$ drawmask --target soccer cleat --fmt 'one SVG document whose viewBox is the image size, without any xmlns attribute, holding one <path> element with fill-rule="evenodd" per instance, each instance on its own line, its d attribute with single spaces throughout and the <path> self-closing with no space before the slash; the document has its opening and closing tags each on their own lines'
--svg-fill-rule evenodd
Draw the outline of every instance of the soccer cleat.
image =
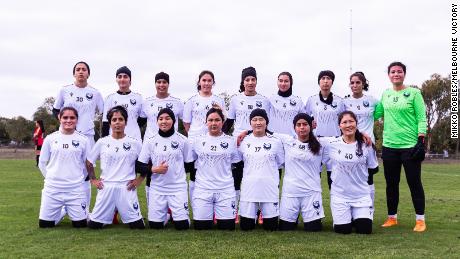
<svg viewBox="0 0 460 259">
<path fill-rule="evenodd" d="M 424 232 L 426 229 L 426 225 L 424 220 L 416 220 L 416 224 L 413 230 L 413 231 L 418 232 Z"/>
<path fill-rule="evenodd" d="M 258 219 L 258 223 L 259 225 L 263 225 L 263 219 L 262 212 L 260 212 Z"/>
<path fill-rule="evenodd" d="M 388 217 L 387 219 L 382 226 L 383 227 L 391 227 L 397 225 L 398 223 L 397 219 L 392 217 Z"/>
</svg>

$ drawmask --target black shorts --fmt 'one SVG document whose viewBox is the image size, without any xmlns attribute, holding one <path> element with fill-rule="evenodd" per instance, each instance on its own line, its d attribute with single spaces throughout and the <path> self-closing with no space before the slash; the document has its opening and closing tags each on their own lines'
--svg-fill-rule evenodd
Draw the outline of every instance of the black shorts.
<svg viewBox="0 0 460 259">
<path fill-rule="evenodd" d="M 382 149 L 382 159 L 385 160 L 392 160 L 401 161 L 410 160 L 412 155 L 412 148 L 402 148 L 398 149 L 394 148 L 390 148 L 383 146 Z"/>
</svg>

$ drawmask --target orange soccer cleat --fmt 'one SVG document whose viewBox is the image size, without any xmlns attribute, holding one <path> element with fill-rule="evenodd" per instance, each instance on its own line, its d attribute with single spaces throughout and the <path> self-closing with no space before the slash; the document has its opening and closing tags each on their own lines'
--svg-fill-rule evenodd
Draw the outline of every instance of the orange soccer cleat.
<svg viewBox="0 0 460 259">
<path fill-rule="evenodd" d="M 398 224 L 397 218 L 392 217 L 388 217 L 387 219 L 382 226 L 383 227 L 390 227 L 394 226 Z"/>
<path fill-rule="evenodd" d="M 413 230 L 413 231 L 418 232 L 424 232 L 426 229 L 426 225 L 424 220 L 416 220 L 416 224 Z"/>
</svg>

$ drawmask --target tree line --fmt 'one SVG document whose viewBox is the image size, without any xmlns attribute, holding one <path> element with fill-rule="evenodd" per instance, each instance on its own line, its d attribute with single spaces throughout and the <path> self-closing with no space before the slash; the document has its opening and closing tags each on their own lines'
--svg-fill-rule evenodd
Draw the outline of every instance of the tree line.
<svg viewBox="0 0 460 259">
<path fill-rule="evenodd" d="M 459 139 L 450 139 L 450 97 L 451 75 L 444 77 L 438 74 L 434 74 L 420 86 L 411 85 L 411 87 L 415 87 L 421 90 L 426 105 L 427 123 L 427 151 L 433 153 L 441 153 L 445 150 L 458 155 L 460 142 Z M 34 121 L 40 119 L 44 121 L 45 129 L 45 135 L 55 131 L 59 128 L 59 122 L 52 116 L 52 109 L 55 99 L 52 97 L 47 97 L 44 101 L 37 109 L 33 115 L 33 120 L 31 121 L 21 116 L 15 117 L 11 119 L 0 117 L 0 144 L 5 145 L 14 143 L 17 146 L 24 145 L 28 146 L 32 145 L 32 136 L 35 125 Z M 375 121 L 374 133 L 376 137 L 376 146 L 378 151 L 381 151 L 382 143 L 382 134 L 383 128 L 382 124 Z M 224 93 L 219 94 L 225 101 L 228 108 L 230 98 L 229 94 Z M 100 115 L 95 121 L 96 129 L 100 129 L 101 119 Z M 183 126 L 179 124 L 179 131 L 183 132 Z M 96 138 L 100 135 L 100 131 L 96 133 Z M 142 130 L 142 134 L 145 130 L 145 125 Z"/>
</svg>

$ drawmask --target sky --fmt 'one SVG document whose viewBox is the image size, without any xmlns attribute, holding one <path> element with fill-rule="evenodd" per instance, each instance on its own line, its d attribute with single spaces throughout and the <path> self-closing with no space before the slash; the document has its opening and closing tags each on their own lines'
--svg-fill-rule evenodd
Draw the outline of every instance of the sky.
<svg viewBox="0 0 460 259">
<path fill-rule="evenodd" d="M 336 76 L 332 91 L 340 96 L 348 94 L 350 69 L 364 72 L 370 84 L 369 94 L 379 98 L 383 90 L 391 86 L 387 76 L 387 65 L 394 61 L 401 61 L 407 65 L 406 85 L 420 85 L 434 73 L 447 76 L 450 70 L 451 4 L 459 1 L 374 0 L 318 1 L 277 0 L 190 1 L 86 1 L 36 1 L 4 1 L 0 10 L 0 81 L 3 85 L 0 96 L 0 117 L 24 116 L 29 119 L 47 96 L 55 97 L 62 86 L 73 83 L 72 68 L 77 61 L 86 61 L 91 67 L 90 85 L 98 89 L 104 97 L 118 90 L 114 74 L 120 66 L 128 66 L 132 72 L 132 91 L 142 94 L 144 98 L 155 95 L 154 75 L 162 70 L 170 75 L 170 94 L 185 101 L 196 93 L 196 82 L 201 71 L 206 69 L 214 72 L 216 81 L 213 91 L 216 95 L 224 91 L 231 95 L 238 92 L 242 69 L 249 66 L 256 67 L 258 78 L 257 91 L 267 97 L 277 92 L 277 75 L 284 70 L 293 74 L 293 93 L 305 101 L 310 96 L 319 92 L 317 77 L 321 70 L 333 70 Z M 352 38 L 350 39 L 350 24 L 352 24 Z"/>
</svg>

